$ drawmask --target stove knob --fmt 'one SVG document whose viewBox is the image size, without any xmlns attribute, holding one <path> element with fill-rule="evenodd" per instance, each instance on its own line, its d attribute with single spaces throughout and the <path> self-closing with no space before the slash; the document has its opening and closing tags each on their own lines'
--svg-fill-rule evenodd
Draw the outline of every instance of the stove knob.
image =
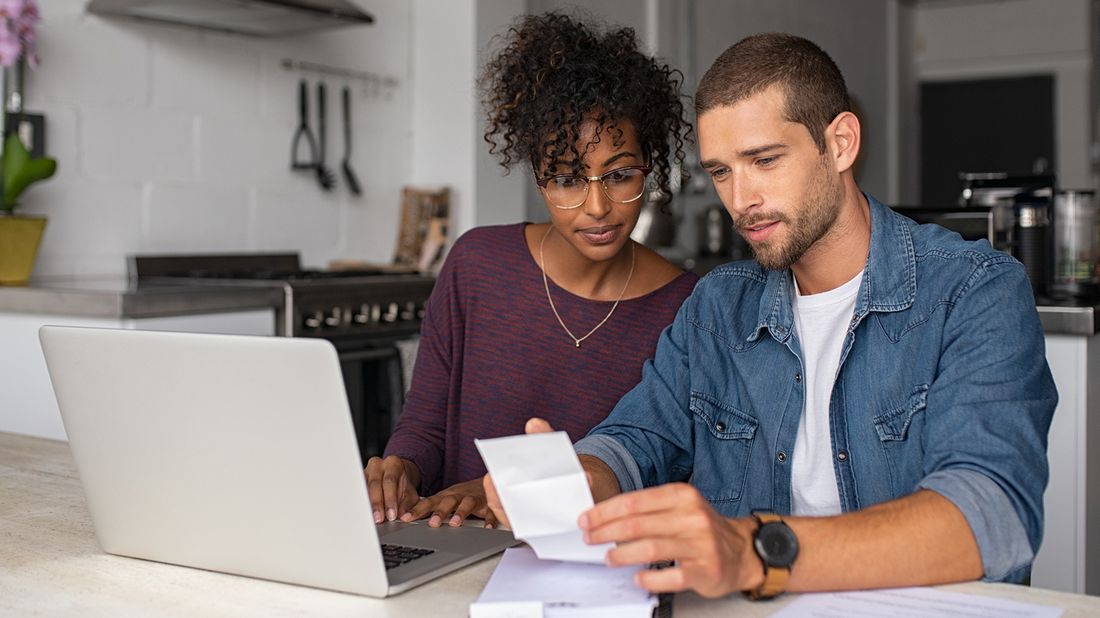
<svg viewBox="0 0 1100 618">
<path fill-rule="evenodd" d="M 416 311 L 416 318 L 419 320 L 423 320 L 426 312 L 424 305 L 420 305 Z"/>
<path fill-rule="evenodd" d="M 323 317 L 322 313 L 318 311 L 309 315 L 303 320 L 303 324 L 306 329 L 317 329 L 321 327 Z"/>
<path fill-rule="evenodd" d="M 385 312 L 381 317 L 383 322 L 390 323 L 396 322 L 399 317 L 400 309 L 397 303 L 392 302 L 388 304 Z"/>
<path fill-rule="evenodd" d="M 370 306 L 367 304 L 361 304 L 357 312 L 353 313 L 351 320 L 357 324 L 367 324 L 370 320 Z"/>
<path fill-rule="evenodd" d="M 378 324 L 381 320 L 381 308 L 380 304 L 376 303 L 372 303 L 370 309 L 370 323 L 374 324 Z"/>
<path fill-rule="evenodd" d="M 416 305 L 414 301 L 410 301 L 404 304 L 404 309 L 400 312 L 400 317 L 401 321 L 413 321 L 416 317 Z"/>
<path fill-rule="evenodd" d="M 342 308 L 338 306 L 331 308 L 329 315 L 324 320 L 325 325 L 329 327 L 338 327 L 344 322 L 343 317 L 344 313 Z"/>
</svg>

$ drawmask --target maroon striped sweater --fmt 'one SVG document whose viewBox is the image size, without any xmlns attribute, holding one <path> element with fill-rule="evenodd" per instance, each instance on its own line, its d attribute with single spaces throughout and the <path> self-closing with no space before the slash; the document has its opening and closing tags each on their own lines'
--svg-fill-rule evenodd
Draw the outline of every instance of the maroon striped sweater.
<svg viewBox="0 0 1100 618">
<path fill-rule="evenodd" d="M 643 362 L 653 356 L 658 338 L 699 279 L 688 271 L 649 295 L 622 301 L 609 320 L 578 348 L 559 325 L 548 304 L 539 267 L 527 249 L 523 224 L 474 228 L 456 242 L 441 271 L 427 306 L 412 382 L 402 416 L 386 448 L 386 455 L 397 455 L 415 462 L 422 472 L 421 495 L 429 495 L 454 484 L 484 475 L 485 468 L 472 440 L 523 433 L 526 420 L 534 415 L 548 420 L 555 429 L 566 431 L 574 442 L 607 416 L 617 401 L 640 380 Z M 604 318 L 613 303 L 583 299 L 549 282 L 561 319 L 580 337 Z"/>
</svg>

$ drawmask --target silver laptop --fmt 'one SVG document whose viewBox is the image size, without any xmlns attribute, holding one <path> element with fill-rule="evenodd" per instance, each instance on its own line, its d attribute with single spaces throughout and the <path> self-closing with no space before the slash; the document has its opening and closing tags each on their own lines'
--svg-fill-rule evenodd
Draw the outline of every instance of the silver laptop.
<svg viewBox="0 0 1100 618">
<path fill-rule="evenodd" d="M 515 542 L 510 532 L 471 527 L 433 529 L 422 523 L 374 525 L 338 358 L 333 346 L 325 340 L 192 334 L 45 326 L 40 331 L 41 344 L 100 545 L 108 553 L 371 596 L 395 594 L 503 550 Z"/>
</svg>

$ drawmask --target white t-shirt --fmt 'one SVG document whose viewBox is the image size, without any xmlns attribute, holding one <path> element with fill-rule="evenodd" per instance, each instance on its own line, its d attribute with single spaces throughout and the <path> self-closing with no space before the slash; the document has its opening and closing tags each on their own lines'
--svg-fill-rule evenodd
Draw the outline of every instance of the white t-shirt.
<svg viewBox="0 0 1100 618">
<path fill-rule="evenodd" d="M 792 458 L 792 514 L 804 516 L 836 515 L 842 512 L 834 467 L 829 414 L 830 399 L 839 366 L 841 351 L 854 310 L 863 271 L 833 290 L 806 296 L 801 295 L 795 282 L 792 301 L 798 338 L 803 356 L 803 378 L 806 396 Z"/>
</svg>

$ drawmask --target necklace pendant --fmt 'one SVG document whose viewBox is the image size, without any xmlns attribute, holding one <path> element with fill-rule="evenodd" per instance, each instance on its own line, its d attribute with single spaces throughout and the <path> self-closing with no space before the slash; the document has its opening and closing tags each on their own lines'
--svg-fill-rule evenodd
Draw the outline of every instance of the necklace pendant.
<svg viewBox="0 0 1100 618">
<path fill-rule="evenodd" d="M 579 341 L 575 341 L 575 346 L 576 348 L 580 348 L 581 346 L 581 342 Z"/>
</svg>

